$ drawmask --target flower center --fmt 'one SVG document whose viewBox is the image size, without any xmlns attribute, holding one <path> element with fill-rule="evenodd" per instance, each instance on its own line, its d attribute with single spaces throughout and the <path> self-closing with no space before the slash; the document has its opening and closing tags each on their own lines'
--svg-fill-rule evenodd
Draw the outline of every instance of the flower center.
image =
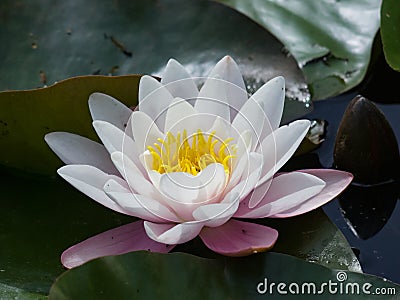
<svg viewBox="0 0 400 300">
<path fill-rule="evenodd" d="M 205 134 L 200 129 L 188 138 L 186 130 L 184 130 L 182 136 L 179 131 L 175 137 L 172 133 L 168 132 L 164 140 L 158 138 L 158 143 L 154 143 L 154 146 L 147 146 L 153 158 L 152 165 L 152 169 L 160 173 L 181 172 L 185 172 L 196 175 L 210 164 L 215 163 L 219 163 L 223 165 L 226 174 L 229 175 L 231 171 L 231 160 L 235 157 L 237 148 L 235 144 L 231 145 L 229 144 L 234 138 L 229 138 L 223 141 L 215 137 L 215 132 Z"/>
</svg>

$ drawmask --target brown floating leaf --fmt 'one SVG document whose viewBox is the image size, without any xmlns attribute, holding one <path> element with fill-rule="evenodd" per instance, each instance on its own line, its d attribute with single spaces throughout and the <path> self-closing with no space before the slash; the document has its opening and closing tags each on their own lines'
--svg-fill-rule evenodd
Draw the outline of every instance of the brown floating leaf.
<svg viewBox="0 0 400 300">
<path fill-rule="evenodd" d="M 351 172 L 355 177 L 355 181 L 365 184 L 373 184 L 382 182 L 397 178 L 400 164 L 400 159 L 398 146 L 396 138 L 390 125 L 381 111 L 369 100 L 361 96 L 357 96 L 349 104 L 344 114 L 337 133 L 334 151 L 334 164 L 337 168 Z"/>
</svg>

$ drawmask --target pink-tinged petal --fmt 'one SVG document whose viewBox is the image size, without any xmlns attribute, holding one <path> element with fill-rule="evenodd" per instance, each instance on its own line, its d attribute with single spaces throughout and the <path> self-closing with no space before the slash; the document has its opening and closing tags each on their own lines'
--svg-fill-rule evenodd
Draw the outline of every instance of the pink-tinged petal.
<svg viewBox="0 0 400 300">
<path fill-rule="evenodd" d="M 300 172 L 292 172 L 277 176 L 273 179 L 271 184 L 268 189 L 262 190 L 263 185 L 256 188 L 252 194 L 242 202 L 235 216 L 236 217 L 249 218 L 259 218 L 268 217 L 290 209 L 295 207 L 321 192 L 326 185 L 324 181 L 317 177 L 312 175 Z M 261 199 L 258 205 L 254 208 L 249 205 L 251 198 Z"/>
<path fill-rule="evenodd" d="M 310 120 L 297 120 L 285 126 L 280 127 L 264 139 L 261 144 L 260 149 L 257 151 L 264 156 L 264 162 L 262 175 L 263 175 L 258 185 L 260 185 L 271 178 L 290 158 L 296 150 L 309 130 L 310 124 Z"/>
<path fill-rule="evenodd" d="M 251 99 L 254 99 L 257 103 L 261 104 L 264 110 L 265 114 L 267 118 L 265 121 L 269 123 L 271 128 L 274 130 L 278 128 L 280 123 L 283 111 L 284 102 L 285 94 L 285 82 L 283 77 L 279 76 L 272 79 L 266 83 L 260 88 L 252 95 Z"/>
<path fill-rule="evenodd" d="M 133 112 L 130 120 L 133 137 L 137 147 L 138 152 L 142 153 L 147 150 L 147 146 L 152 146 L 156 143 L 159 143 L 158 139 L 164 139 L 164 135 L 159 129 L 155 122 L 146 114 L 140 111 Z"/>
<path fill-rule="evenodd" d="M 228 221 L 234 214 L 237 210 L 239 206 L 240 199 L 238 193 L 230 193 L 229 196 L 224 199 L 224 203 L 217 203 L 205 205 L 199 207 L 193 211 L 193 216 L 196 221 L 204 222 L 204 226 L 212 227 L 216 227 L 220 226 Z"/>
<path fill-rule="evenodd" d="M 151 182 L 146 179 L 140 172 L 140 171 L 136 166 L 130 159 L 129 157 L 120 152 L 113 152 L 111 157 L 115 165 L 128 184 L 130 189 L 132 193 L 139 194 L 155 199 L 159 199 L 161 197 L 160 194 Z"/>
<path fill-rule="evenodd" d="M 178 97 L 182 98 L 186 100 L 193 100 L 197 97 L 199 92 L 194 81 L 183 66 L 180 63 L 173 59 L 170 59 L 167 64 L 164 74 L 162 77 L 161 82 L 169 91 L 173 97 Z"/>
<path fill-rule="evenodd" d="M 229 185 L 226 190 L 229 191 L 225 196 L 224 200 L 221 202 L 225 202 L 231 197 L 230 194 L 237 194 L 240 201 L 246 197 L 256 186 L 259 180 L 262 166 L 263 162 L 263 158 L 259 153 L 251 152 L 248 157 L 249 161 L 246 169 L 243 173 L 243 177 L 242 175 L 241 181 L 232 188 Z"/>
<path fill-rule="evenodd" d="M 112 97 L 101 93 L 92 93 L 89 98 L 89 107 L 91 114 L 93 120 L 101 120 L 112 124 L 121 130 L 124 131 L 126 127 L 131 114 L 132 114 L 132 110 L 123 104 Z"/>
<path fill-rule="evenodd" d="M 220 164 L 211 164 L 195 176 L 184 172 L 175 172 L 162 174 L 160 181 L 160 191 L 171 208 L 183 219 L 187 221 L 193 220 L 193 211 L 200 206 L 217 202 L 220 198 L 224 188 L 226 179 L 226 175 L 223 166 Z"/>
<path fill-rule="evenodd" d="M 151 119 L 155 121 L 159 128 L 164 128 L 165 118 L 165 114 L 168 107 L 173 99 L 171 94 L 166 87 L 165 87 L 158 81 L 154 78 L 150 76 L 145 75 L 141 77 L 139 87 L 139 91 L 138 95 L 139 103 L 139 110 L 143 112 L 148 115 Z"/>
<path fill-rule="evenodd" d="M 107 181 L 103 188 L 107 195 L 117 204 L 125 211 L 131 215 L 148 221 L 164 223 L 169 222 L 180 222 L 181 220 L 170 209 L 163 205 L 158 201 L 139 194 L 134 194 L 127 188 L 121 185 L 114 180 L 110 179 L 112 180 Z"/>
<path fill-rule="evenodd" d="M 203 227 L 203 223 L 199 222 L 188 222 L 177 224 L 158 224 L 145 221 L 144 224 L 145 230 L 148 236 L 155 241 L 165 244 L 179 244 L 184 243 L 191 240 L 197 236 L 200 232 Z"/>
<path fill-rule="evenodd" d="M 195 176 L 185 172 L 175 172 L 163 174 L 160 180 L 160 188 L 162 193 L 166 196 L 180 203 L 200 203 L 204 204 L 207 202 L 215 202 L 215 197 L 218 197 L 224 187 L 226 175 L 223 166 L 217 162 L 209 165 Z"/>
<path fill-rule="evenodd" d="M 112 162 L 109 154 L 104 146 L 94 141 L 78 135 L 65 132 L 53 132 L 45 135 L 45 140 L 49 146 L 65 164 L 91 165 L 107 173 L 116 175 L 119 174 Z"/>
<path fill-rule="evenodd" d="M 309 169 L 307 170 L 302 170 L 298 171 L 318 177 L 324 181 L 325 181 L 326 185 L 320 193 L 297 206 L 288 210 L 278 213 L 269 217 L 279 218 L 283 218 L 290 217 L 306 213 L 317 208 L 322 206 L 336 197 L 350 184 L 354 176 L 350 173 L 342 171 L 330 169 Z"/>
<path fill-rule="evenodd" d="M 167 253 L 173 249 L 175 245 L 167 245 L 156 242 L 149 238 L 144 230 L 143 221 L 137 221 L 99 234 L 77 244 L 65 250 L 61 256 L 61 263 L 67 268 L 73 268 L 83 264 L 86 262 L 96 258 L 112 255 L 118 255 L 134 251 L 145 250 L 153 252 Z"/>
<path fill-rule="evenodd" d="M 215 252 L 228 256 L 232 256 L 236 257 L 249 255 L 254 253 L 267 251 L 273 247 L 278 237 L 278 233 L 275 229 L 268 227 L 256 224 L 234 220 L 232 220 L 219 227 L 212 228 L 204 227 L 201 232 L 200 236 L 206 246 Z"/>
<path fill-rule="evenodd" d="M 130 148 L 135 148 L 133 140 L 129 137 L 125 135 L 123 131 L 118 128 L 110 123 L 104 121 L 96 120 L 92 124 L 97 134 L 101 140 L 103 144 L 110 153 L 117 151 L 122 151 L 124 143 L 124 139 L 127 139 L 126 146 L 130 146 Z M 129 145 L 128 143 L 133 143 Z"/>
<path fill-rule="evenodd" d="M 96 168 L 92 166 L 84 165 L 68 165 L 62 167 L 57 171 L 59 175 L 67 181 L 73 186 L 80 191 L 97 202 L 115 211 L 125 214 L 130 214 L 125 211 L 112 200 L 107 196 L 103 189 L 103 187 L 108 180 L 112 179 L 116 181 L 123 186 L 127 186 L 125 182 L 120 178 L 116 176 L 107 174 Z"/>
<path fill-rule="evenodd" d="M 145 177 L 147 173 L 144 168 L 142 164 L 139 160 L 139 155 L 136 144 L 132 139 L 117 127 L 109 123 L 102 121 L 94 121 L 93 126 L 104 145 L 110 154 L 117 151 L 119 152 L 128 153 L 132 159 L 132 161 L 143 175 Z"/>
</svg>

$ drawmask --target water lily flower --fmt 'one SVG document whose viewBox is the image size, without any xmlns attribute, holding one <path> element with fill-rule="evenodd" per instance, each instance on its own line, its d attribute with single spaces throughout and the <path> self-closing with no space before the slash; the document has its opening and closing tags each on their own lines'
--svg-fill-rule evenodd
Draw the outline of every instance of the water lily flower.
<svg viewBox="0 0 400 300">
<path fill-rule="evenodd" d="M 77 266 L 97 257 L 120 254 L 138 250 L 168 252 L 176 245 L 190 241 L 198 235 L 206 246 L 217 253 L 230 256 L 242 256 L 272 248 L 278 237 L 278 232 L 273 228 L 241 220 L 252 218 L 285 218 L 303 214 L 321 206 L 337 196 L 352 181 L 352 174 L 342 171 L 326 169 L 301 170 L 287 173 L 277 173 L 294 153 L 308 131 L 310 124 L 309 120 L 298 120 L 280 127 L 284 103 L 284 79 L 280 77 L 272 79 L 249 97 L 241 74 L 237 65 L 231 57 L 226 56 L 216 64 L 200 89 L 182 65 L 172 59 L 168 62 L 161 82 L 149 76 L 144 76 L 140 79 L 138 108 L 133 111 L 112 97 L 99 93 L 92 94 L 88 100 L 94 127 L 103 144 L 67 132 L 56 132 L 46 135 L 45 139 L 51 149 L 67 164 L 58 170 L 58 174 L 80 191 L 104 206 L 120 213 L 136 217 L 140 220 L 97 235 L 67 249 L 61 256 L 62 264 L 68 268 Z"/>
</svg>

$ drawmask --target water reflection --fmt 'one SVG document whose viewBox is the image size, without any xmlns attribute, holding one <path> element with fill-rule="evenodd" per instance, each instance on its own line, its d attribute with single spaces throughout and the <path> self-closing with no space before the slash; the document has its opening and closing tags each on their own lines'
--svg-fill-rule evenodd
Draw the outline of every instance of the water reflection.
<svg viewBox="0 0 400 300">
<path fill-rule="evenodd" d="M 350 185 L 339 197 L 339 203 L 343 215 L 348 225 L 354 234 L 359 238 L 363 240 L 367 240 L 377 234 L 385 225 L 389 219 L 396 205 L 397 200 L 399 196 L 399 185 L 395 182 L 372 186 L 364 186 Z"/>
</svg>

